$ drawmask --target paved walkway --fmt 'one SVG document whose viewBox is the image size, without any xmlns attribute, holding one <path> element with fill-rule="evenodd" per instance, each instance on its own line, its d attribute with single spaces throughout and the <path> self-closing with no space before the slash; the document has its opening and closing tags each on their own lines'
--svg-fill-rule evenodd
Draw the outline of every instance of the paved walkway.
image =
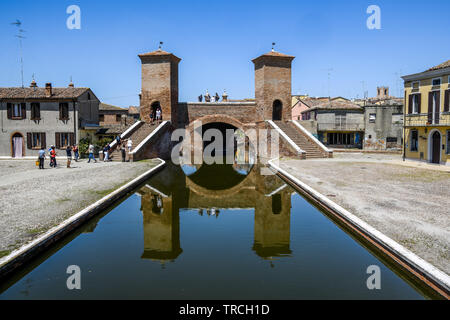
<svg viewBox="0 0 450 320">
<path fill-rule="evenodd" d="M 46 160 L 46 170 L 40 170 L 36 168 L 35 161 L 25 160 L 0 160 L 0 170 L 1 174 L 0 185 L 0 256 L 6 255 L 10 251 L 23 245 L 87 206 L 156 165 L 155 161 L 144 161 L 131 163 L 109 162 L 88 163 L 84 160 L 72 163 L 71 170 L 63 166 L 54 169 L 50 169 Z M 65 165 L 65 161 L 60 160 L 58 164 Z"/>
<path fill-rule="evenodd" d="M 336 154 L 335 159 L 308 160 L 304 161 L 294 160 L 281 160 L 281 166 L 309 185 L 385 234 L 403 245 L 421 257 L 450 275 L 450 167 L 433 165 L 419 162 L 402 161 L 401 156 L 381 154 Z"/>
</svg>

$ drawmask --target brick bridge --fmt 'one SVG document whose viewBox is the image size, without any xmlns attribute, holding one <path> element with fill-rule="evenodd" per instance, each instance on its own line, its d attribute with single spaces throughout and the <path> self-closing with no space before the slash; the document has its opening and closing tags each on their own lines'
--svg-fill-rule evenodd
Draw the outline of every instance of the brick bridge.
<svg viewBox="0 0 450 320">
<path fill-rule="evenodd" d="M 332 152 L 323 145 L 296 122 L 292 121 L 291 108 L 291 65 L 294 57 L 273 51 L 262 55 L 252 61 L 255 68 L 255 99 L 241 101 L 203 102 L 178 102 L 178 66 L 181 59 L 172 54 L 159 49 L 153 52 L 139 55 L 142 66 L 142 88 L 140 96 L 140 121 L 131 128 L 122 134 L 122 138 L 130 138 L 133 142 L 133 149 L 129 156 L 131 160 L 136 160 L 155 157 L 170 158 L 172 146 L 171 139 L 171 132 L 177 128 L 192 128 L 197 121 L 201 121 L 202 125 L 224 124 L 239 129 L 273 129 L 279 132 L 280 138 L 279 150 L 281 155 L 298 157 L 302 159 L 311 158 L 325 158 L 332 157 Z M 161 108 L 164 121 L 160 124 L 151 124 L 150 116 L 157 108 Z M 113 159 L 119 159 L 118 152 L 112 154 Z"/>
</svg>

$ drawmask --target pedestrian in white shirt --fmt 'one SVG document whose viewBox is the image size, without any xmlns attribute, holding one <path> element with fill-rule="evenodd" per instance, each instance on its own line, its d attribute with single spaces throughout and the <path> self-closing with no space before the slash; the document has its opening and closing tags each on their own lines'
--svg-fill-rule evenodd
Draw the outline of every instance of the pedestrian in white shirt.
<svg viewBox="0 0 450 320">
<path fill-rule="evenodd" d="M 132 140 L 130 139 L 129 138 L 127 143 L 128 151 L 130 153 L 131 153 L 132 147 Z"/>
</svg>

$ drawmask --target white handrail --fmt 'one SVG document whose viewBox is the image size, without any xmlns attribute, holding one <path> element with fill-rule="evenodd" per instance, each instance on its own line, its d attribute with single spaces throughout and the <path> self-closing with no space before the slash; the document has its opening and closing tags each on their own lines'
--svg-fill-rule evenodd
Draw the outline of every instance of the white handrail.
<svg viewBox="0 0 450 320">
<path fill-rule="evenodd" d="M 161 129 L 168 123 L 170 122 L 168 121 L 163 121 L 160 125 L 147 136 L 130 154 L 136 154 L 151 138 Z"/>
<path fill-rule="evenodd" d="M 142 121 L 138 121 L 131 126 L 124 132 L 120 135 L 121 139 L 123 139 L 127 134 L 135 129 Z M 112 148 L 113 147 L 117 144 L 117 140 L 114 140 L 114 141 L 110 143 L 110 147 Z"/>
<path fill-rule="evenodd" d="M 306 153 L 305 151 L 300 148 L 297 144 L 295 144 L 293 140 L 289 138 L 290 137 L 286 135 L 272 120 L 268 120 L 267 122 L 286 140 L 299 154 L 303 154 Z"/>
<path fill-rule="evenodd" d="M 292 123 L 304 133 L 309 137 L 325 151 L 329 153 L 332 153 L 333 151 L 329 149 L 321 142 L 307 130 L 301 125 L 296 121 L 292 120 L 291 121 Z"/>
</svg>

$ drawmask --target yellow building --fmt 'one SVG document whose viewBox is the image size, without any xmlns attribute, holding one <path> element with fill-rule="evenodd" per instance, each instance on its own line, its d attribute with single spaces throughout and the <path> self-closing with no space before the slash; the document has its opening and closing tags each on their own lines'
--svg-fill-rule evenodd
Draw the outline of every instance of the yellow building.
<svg viewBox="0 0 450 320">
<path fill-rule="evenodd" d="M 407 159 L 425 161 L 431 163 L 437 163 L 450 165 L 450 109 L 449 105 L 450 95 L 450 60 L 424 72 L 416 74 L 409 75 L 402 77 L 405 85 L 405 109 L 404 154 Z"/>
</svg>

